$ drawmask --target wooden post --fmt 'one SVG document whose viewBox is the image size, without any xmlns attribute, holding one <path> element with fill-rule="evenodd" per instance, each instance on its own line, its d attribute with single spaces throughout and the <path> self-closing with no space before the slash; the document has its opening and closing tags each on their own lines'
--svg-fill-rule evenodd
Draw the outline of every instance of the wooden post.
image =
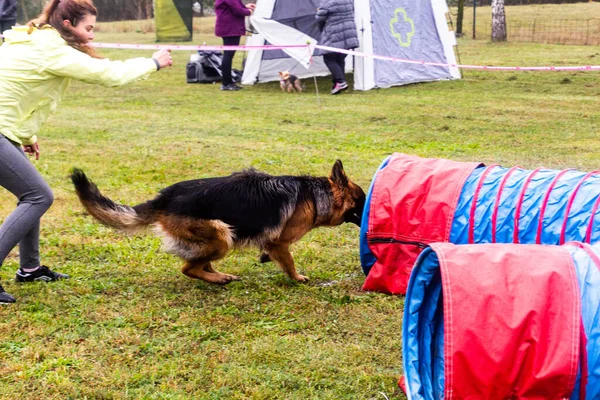
<svg viewBox="0 0 600 400">
<path fill-rule="evenodd" d="M 475 39 L 476 39 L 476 0 L 473 0 L 473 27 L 472 38 Z"/>
</svg>

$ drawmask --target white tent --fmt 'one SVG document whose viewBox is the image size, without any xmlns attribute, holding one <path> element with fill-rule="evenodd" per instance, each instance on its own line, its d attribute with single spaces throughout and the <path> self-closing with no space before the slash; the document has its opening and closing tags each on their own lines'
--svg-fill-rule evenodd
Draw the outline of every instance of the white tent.
<svg viewBox="0 0 600 400">
<path fill-rule="evenodd" d="M 445 0 L 355 0 L 355 18 L 360 46 L 356 51 L 364 53 L 409 60 L 446 64 L 456 64 L 454 49 L 456 43 L 454 32 L 449 30 L 446 15 L 448 9 Z M 279 45 L 306 44 L 318 44 L 320 33 L 316 25 L 315 14 L 321 0 L 259 0 L 255 11 L 250 21 L 255 33 L 247 40 L 248 45 L 258 46 L 266 44 Z M 455 67 L 415 64 L 357 56 L 347 56 L 346 69 L 354 72 L 354 88 L 359 91 L 420 82 L 454 79 L 460 79 L 460 71 Z M 329 75 L 318 49 L 312 54 L 305 48 L 283 50 L 250 50 L 245 64 L 242 84 L 279 80 L 278 72 L 287 70 L 300 78 Z"/>
</svg>

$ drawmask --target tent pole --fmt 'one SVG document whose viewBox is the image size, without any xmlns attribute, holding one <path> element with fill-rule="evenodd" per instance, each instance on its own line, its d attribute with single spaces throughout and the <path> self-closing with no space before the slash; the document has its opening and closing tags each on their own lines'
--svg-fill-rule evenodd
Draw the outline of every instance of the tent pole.
<svg viewBox="0 0 600 400">
<path fill-rule="evenodd" d="M 319 106 L 321 106 L 321 102 L 319 93 L 317 80 L 316 76 L 313 76 L 315 86 L 316 94 Z"/>
<path fill-rule="evenodd" d="M 316 76 L 317 75 L 313 75 L 314 82 L 315 86 L 315 89 L 319 107 L 321 106 L 321 101 L 318 88 L 318 84 Z M 313 51 L 311 51 L 310 46 L 308 47 L 309 51 L 309 62 L 312 66 L 314 60 L 313 59 Z M 308 42 L 306 43 L 310 45 L 310 43 Z"/>
</svg>

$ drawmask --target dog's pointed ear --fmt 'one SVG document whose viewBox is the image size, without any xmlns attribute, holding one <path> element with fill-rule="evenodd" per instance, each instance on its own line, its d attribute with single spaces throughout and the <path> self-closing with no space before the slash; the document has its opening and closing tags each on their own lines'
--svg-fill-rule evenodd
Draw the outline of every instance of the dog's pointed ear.
<svg viewBox="0 0 600 400">
<path fill-rule="evenodd" d="M 342 187 L 347 187 L 348 185 L 348 178 L 344 170 L 341 160 L 338 159 L 334 164 L 331 172 L 330 179 L 335 183 Z"/>
</svg>

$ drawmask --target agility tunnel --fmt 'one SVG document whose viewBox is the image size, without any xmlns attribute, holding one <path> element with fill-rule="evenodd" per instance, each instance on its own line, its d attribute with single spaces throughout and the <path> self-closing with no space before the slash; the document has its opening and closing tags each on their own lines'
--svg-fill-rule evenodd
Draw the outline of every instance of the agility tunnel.
<svg viewBox="0 0 600 400">
<path fill-rule="evenodd" d="M 600 171 L 584 172 L 569 169 L 565 170 L 538 169 L 528 170 L 519 167 L 505 168 L 498 165 L 487 166 L 474 162 L 459 162 L 443 159 L 423 158 L 397 153 L 384 160 L 373 177 L 367 196 L 367 200 L 361 223 L 360 242 L 361 263 L 366 277 L 363 290 L 404 295 L 413 265 L 421 251 L 430 243 L 447 242 L 458 244 L 485 243 L 561 244 L 571 241 L 594 243 L 600 240 Z"/>
<path fill-rule="evenodd" d="M 403 358 L 404 378 L 400 381 L 410 400 L 433 399 L 572 399 L 600 399 L 600 244 L 568 243 L 562 246 L 499 244 L 457 245 L 449 243 L 436 243 L 425 249 L 418 258 L 411 275 L 406 294 L 403 327 Z"/>
</svg>

